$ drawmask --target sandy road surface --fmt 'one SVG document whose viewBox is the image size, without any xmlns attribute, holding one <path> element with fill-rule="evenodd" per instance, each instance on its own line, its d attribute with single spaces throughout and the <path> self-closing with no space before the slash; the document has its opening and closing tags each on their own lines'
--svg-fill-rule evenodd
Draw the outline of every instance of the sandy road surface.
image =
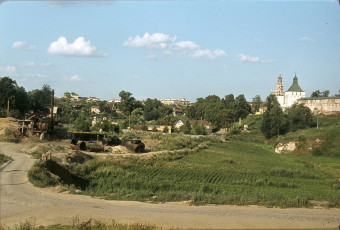
<svg viewBox="0 0 340 230">
<path fill-rule="evenodd" d="M 34 187 L 27 179 L 27 172 L 35 160 L 19 151 L 25 147 L 23 144 L 0 143 L 0 151 L 13 158 L 12 162 L 2 168 L 0 176 L 1 203 L 1 225 L 6 226 L 12 226 L 31 217 L 35 219 L 37 224 L 70 224 L 71 218 L 77 215 L 84 220 L 91 218 L 102 220 L 109 220 L 113 219 L 119 222 L 137 222 L 148 223 L 161 226 L 201 229 L 278 229 L 339 229 L 340 217 L 340 209 L 286 209 L 255 207 L 221 206 L 190 206 L 175 204 L 155 204 L 136 202 L 101 200 L 86 196 L 58 193 L 54 192 L 49 189 L 42 189 Z"/>
</svg>

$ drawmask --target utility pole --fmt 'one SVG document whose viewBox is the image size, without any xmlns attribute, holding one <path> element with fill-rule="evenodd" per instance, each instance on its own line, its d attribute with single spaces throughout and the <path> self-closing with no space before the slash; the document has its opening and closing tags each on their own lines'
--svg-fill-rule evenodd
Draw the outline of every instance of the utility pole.
<svg viewBox="0 0 340 230">
<path fill-rule="evenodd" d="M 51 130 L 51 131 L 55 128 L 53 127 L 54 125 L 53 115 L 54 113 L 54 90 L 52 90 L 51 106 L 51 118 L 49 130 Z"/>
<path fill-rule="evenodd" d="M 8 98 L 7 105 L 7 116 L 9 114 L 10 106 L 10 100 Z"/>
</svg>

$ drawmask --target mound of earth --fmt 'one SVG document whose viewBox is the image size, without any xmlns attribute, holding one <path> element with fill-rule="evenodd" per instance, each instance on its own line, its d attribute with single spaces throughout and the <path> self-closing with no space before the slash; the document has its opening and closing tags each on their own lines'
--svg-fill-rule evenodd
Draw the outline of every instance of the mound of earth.
<svg viewBox="0 0 340 230">
<path fill-rule="evenodd" d="M 26 148 L 21 151 L 24 152 L 28 154 L 33 154 L 31 153 L 38 152 L 43 153 L 50 152 L 52 153 L 57 152 L 64 149 L 62 148 L 64 147 L 56 146 L 51 144 L 47 144 L 44 143 L 36 145 L 34 147 L 26 149 Z"/>
<path fill-rule="evenodd" d="M 122 146 L 113 146 L 115 147 L 111 147 L 111 152 L 114 154 L 129 154 L 130 152 L 126 147 Z"/>
<path fill-rule="evenodd" d="M 79 163 L 81 164 L 85 162 L 86 161 L 93 159 L 93 157 L 84 153 L 80 151 L 73 151 L 75 152 L 68 153 L 65 158 L 68 163 Z"/>
<path fill-rule="evenodd" d="M 17 119 L 11 118 L 13 117 L 9 117 L 7 118 L 0 118 L 0 140 L 7 141 L 11 141 L 18 142 L 22 136 L 22 135 L 18 129 L 18 126 Z"/>
</svg>

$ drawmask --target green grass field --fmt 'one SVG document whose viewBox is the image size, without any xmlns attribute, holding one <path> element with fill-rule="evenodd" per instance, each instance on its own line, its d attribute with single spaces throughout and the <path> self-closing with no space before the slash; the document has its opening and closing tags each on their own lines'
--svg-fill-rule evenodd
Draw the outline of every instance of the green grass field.
<svg viewBox="0 0 340 230">
<path fill-rule="evenodd" d="M 207 149 L 175 159 L 170 158 L 159 160 L 155 158 L 148 160 L 138 160 L 126 159 L 122 160 L 112 159 L 111 161 L 97 160 L 87 162 L 79 172 L 90 179 L 90 185 L 84 193 L 96 196 L 102 196 L 108 199 L 133 200 L 158 202 L 190 200 L 194 204 L 227 204 L 248 205 L 253 204 L 269 206 L 292 207 L 303 207 L 310 206 L 312 200 L 323 201 L 329 201 L 329 207 L 340 207 L 340 188 L 338 178 L 340 159 L 336 158 L 309 156 L 279 155 L 268 150 L 267 146 L 250 142 L 233 140 L 226 143 L 213 144 Z M 328 173 L 333 171 L 338 173 Z"/>
</svg>

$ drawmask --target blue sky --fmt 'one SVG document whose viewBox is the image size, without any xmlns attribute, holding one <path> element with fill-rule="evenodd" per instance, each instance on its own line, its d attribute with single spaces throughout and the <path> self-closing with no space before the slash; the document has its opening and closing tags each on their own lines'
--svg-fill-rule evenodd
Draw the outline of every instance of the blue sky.
<svg viewBox="0 0 340 230">
<path fill-rule="evenodd" d="M 285 91 L 289 88 L 296 72 L 301 87 L 308 96 L 315 90 L 330 90 L 334 95 L 340 88 L 340 5 L 336 0 L 312 1 L 198 1 L 75 1 L 71 2 L 35 1 L 5 1 L 0 4 L 0 76 L 9 76 L 28 91 L 41 87 L 46 83 L 56 90 L 56 96 L 61 96 L 66 92 L 75 92 L 82 96 L 96 96 L 104 100 L 119 99 L 118 93 L 123 90 L 131 92 L 136 99 L 157 98 L 185 98 L 193 102 L 198 98 L 214 94 L 223 97 L 231 92 L 236 96 L 243 93 L 250 102 L 255 95 L 261 95 L 263 100 L 275 87 L 278 74 L 282 74 Z"/>
</svg>

